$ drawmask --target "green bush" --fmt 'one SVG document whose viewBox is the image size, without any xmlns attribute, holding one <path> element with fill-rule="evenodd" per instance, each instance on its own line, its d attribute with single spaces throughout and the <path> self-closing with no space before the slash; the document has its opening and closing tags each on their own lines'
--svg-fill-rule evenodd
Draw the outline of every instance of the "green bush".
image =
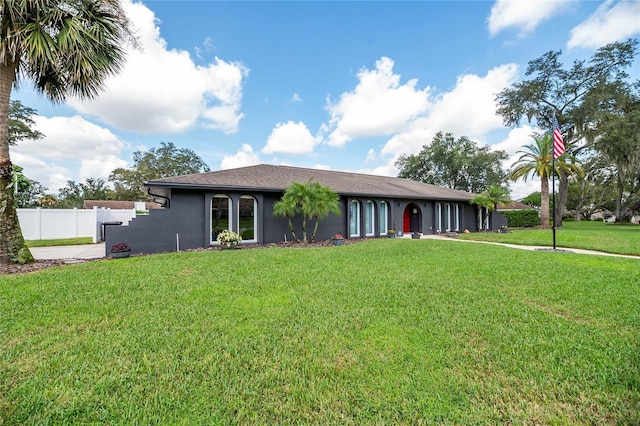
<svg viewBox="0 0 640 426">
<path fill-rule="evenodd" d="M 507 219 L 508 227 L 534 227 L 540 225 L 538 210 L 515 210 L 503 211 L 499 212 Z"/>
</svg>

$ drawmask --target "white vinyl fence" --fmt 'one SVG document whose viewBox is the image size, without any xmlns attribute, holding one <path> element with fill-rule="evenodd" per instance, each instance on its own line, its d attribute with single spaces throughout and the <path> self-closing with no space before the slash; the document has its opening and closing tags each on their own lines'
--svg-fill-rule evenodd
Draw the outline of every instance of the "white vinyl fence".
<svg viewBox="0 0 640 426">
<path fill-rule="evenodd" d="M 40 208 L 24 209 L 17 209 L 19 221 L 24 238 L 28 240 L 40 240 L 85 237 L 91 237 L 94 243 L 103 239 L 104 223 L 111 222 L 122 222 L 122 226 L 127 226 L 129 221 L 136 216 L 136 209 L 116 210 L 95 207 L 91 209 L 44 209 Z"/>
</svg>

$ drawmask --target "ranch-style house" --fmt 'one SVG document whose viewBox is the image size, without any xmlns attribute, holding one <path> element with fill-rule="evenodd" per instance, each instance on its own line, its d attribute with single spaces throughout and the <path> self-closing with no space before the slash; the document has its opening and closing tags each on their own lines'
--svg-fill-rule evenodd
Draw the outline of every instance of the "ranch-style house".
<svg viewBox="0 0 640 426">
<path fill-rule="evenodd" d="M 341 198 L 341 216 L 331 215 L 320 222 L 316 240 L 328 239 L 339 232 L 346 238 L 367 238 L 386 237 L 390 229 L 400 234 L 416 232 L 424 234 L 470 231 L 478 231 L 479 220 L 486 212 L 469 203 L 474 194 L 400 178 L 276 165 L 261 164 L 247 167 L 165 178 L 147 182 L 148 193 L 165 208 L 150 210 L 148 215 L 137 216 L 127 226 L 109 227 L 106 236 L 106 255 L 113 244 L 127 241 L 134 253 L 154 253 L 216 246 L 216 234 L 223 229 L 229 229 L 241 234 L 244 244 L 268 244 L 292 239 L 285 217 L 274 217 L 273 206 L 293 182 L 305 183 L 311 179 L 333 189 Z M 490 228 L 497 229 L 506 223 L 499 213 L 493 212 L 489 220 Z M 300 229 L 300 218 L 296 218 L 296 229 Z"/>
</svg>

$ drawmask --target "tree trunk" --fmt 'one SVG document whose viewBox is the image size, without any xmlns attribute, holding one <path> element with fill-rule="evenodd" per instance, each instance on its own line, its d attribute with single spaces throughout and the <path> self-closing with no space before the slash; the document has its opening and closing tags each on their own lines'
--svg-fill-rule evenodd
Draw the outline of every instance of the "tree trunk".
<svg viewBox="0 0 640 426">
<path fill-rule="evenodd" d="M 288 225 L 290 231 L 293 237 L 296 242 L 300 242 L 297 236 L 296 236 L 294 227 L 290 216 L 287 215 Z"/>
<path fill-rule="evenodd" d="M 622 199 L 624 194 L 624 181 L 621 175 L 622 175 L 619 170 L 617 177 L 617 186 L 616 209 L 616 217 L 615 222 L 624 222 L 622 203 Z M 630 222 L 630 217 L 629 220 Z"/>
<path fill-rule="evenodd" d="M 564 210 L 567 200 L 568 192 L 568 176 L 565 172 L 560 172 L 558 193 L 556 201 L 556 206 L 554 206 L 554 223 L 557 228 L 562 228 L 562 214 Z"/>
<path fill-rule="evenodd" d="M 541 200 L 540 223 L 543 228 L 549 228 L 549 181 L 547 176 L 543 176 L 541 179 Z"/>
<path fill-rule="evenodd" d="M 303 214 L 302 223 L 302 230 L 303 242 L 305 245 L 308 241 L 307 236 L 307 216 Z"/>
<path fill-rule="evenodd" d="M 25 263 L 31 263 L 34 259 L 25 243 L 20 227 L 15 204 L 12 174 L 12 166 L 10 158 L 8 138 L 8 120 L 10 97 L 16 70 L 16 63 L 11 63 L 7 65 L 0 65 L 0 264 Z"/>
<path fill-rule="evenodd" d="M 310 242 L 314 242 L 315 240 L 315 239 L 319 225 L 319 219 L 318 215 L 315 215 L 314 220 L 314 225 L 312 233 L 310 240 Z"/>
</svg>

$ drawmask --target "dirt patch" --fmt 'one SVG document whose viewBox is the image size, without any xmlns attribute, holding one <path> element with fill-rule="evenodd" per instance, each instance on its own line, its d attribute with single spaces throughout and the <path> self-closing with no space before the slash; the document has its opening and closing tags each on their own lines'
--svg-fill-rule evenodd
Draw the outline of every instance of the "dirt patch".
<svg viewBox="0 0 640 426">
<path fill-rule="evenodd" d="M 0 275 L 17 274 L 23 274 L 45 269 L 50 267 L 64 265 L 70 263 L 64 260 L 56 259 L 54 260 L 37 260 L 33 263 L 27 264 L 0 265 Z"/>
</svg>

